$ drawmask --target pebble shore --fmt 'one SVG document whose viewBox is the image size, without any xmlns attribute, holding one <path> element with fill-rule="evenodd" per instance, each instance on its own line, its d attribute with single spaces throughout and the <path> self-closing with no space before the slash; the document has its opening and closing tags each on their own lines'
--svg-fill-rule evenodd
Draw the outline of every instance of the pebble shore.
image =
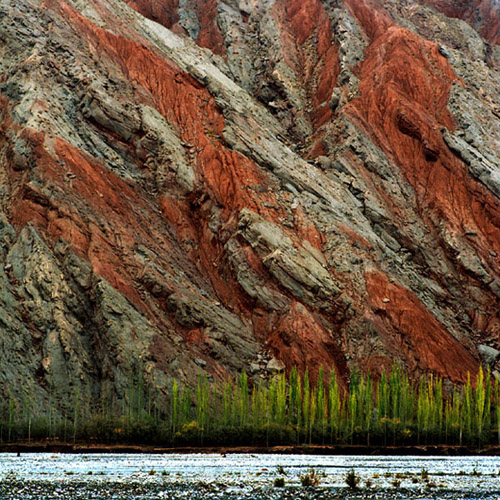
<svg viewBox="0 0 500 500">
<path fill-rule="evenodd" d="M 59 483 L 41 480 L 13 480 L 5 479 L 0 482 L 0 499 L 5 500 L 123 500 L 156 500 L 165 498 L 171 500 L 316 500 L 343 499 L 357 500 L 366 499 L 381 500 L 428 499 L 458 500 L 463 499 L 497 499 L 500 491 L 492 492 L 487 494 L 452 490 L 416 491 L 401 489 L 397 491 L 386 489 L 362 489 L 355 491 L 346 488 L 289 486 L 282 488 L 267 486 L 248 487 L 244 484 L 239 485 L 219 483 L 209 483 L 167 482 L 147 483 L 140 481 L 121 482 L 92 480 L 87 481 L 77 480 L 69 480 Z"/>
</svg>

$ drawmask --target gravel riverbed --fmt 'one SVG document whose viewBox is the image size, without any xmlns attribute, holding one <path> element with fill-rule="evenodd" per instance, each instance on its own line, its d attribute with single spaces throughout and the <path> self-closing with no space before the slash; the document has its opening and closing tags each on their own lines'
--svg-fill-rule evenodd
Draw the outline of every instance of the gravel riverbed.
<svg viewBox="0 0 500 500">
<path fill-rule="evenodd" d="M 0 454 L 0 500 L 109 500 L 113 499 L 128 500 L 165 499 L 174 500 L 199 499 L 228 500 L 247 499 L 251 500 L 306 499 L 314 500 L 347 498 L 352 499 L 500 499 L 500 457 L 368 457 L 289 455 L 207 454 L 191 455 L 136 455 L 114 454 L 79 455 L 39 453 L 18 457 L 14 454 Z M 360 479 L 358 490 L 351 490 L 344 481 L 351 468 Z M 312 471 L 317 479 L 318 485 L 303 487 L 300 479 Z M 274 480 L 284 478 L 285 487 L 274 487 Z"/>
</svg>

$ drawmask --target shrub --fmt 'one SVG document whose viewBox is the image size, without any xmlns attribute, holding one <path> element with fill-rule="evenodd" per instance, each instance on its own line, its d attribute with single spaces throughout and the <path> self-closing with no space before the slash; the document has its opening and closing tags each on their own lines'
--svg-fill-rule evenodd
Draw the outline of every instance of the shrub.
<svg viewBox="0 0 500 500">
<path fill-rule="evenodd" d="M 351 470 L 347 472 L 345 479 L 345 481 L 348 487 L 352 489 L 357 489 L 360 482 L 360 478 L 352 468 Z"/>
<path fill-rule="evenodd" d="M 279 465 L 277 465 L 276 470 L 277 474 L 284 476 L 287 476 L 287 474 L 283 466 Z"/>
<path fill-rule="evenodd" d="M 397 479 L 396 479 L 391 482 L 391 483 L 393 487 L 397 489 L 398 488 L 401 486 L 401 481 Z"/>
<path fill-rule="evenodd" d="M 284 487 L 285 485 L 285 479 L 282 477 L 278 477 L 274 479 L 274 487 Z"/>
<path fill-rule="evenodd" d="M 306 474 L 300 476 L 300 480 L 303 487 L 316 486 L 320 485 L 320 475 L 317 471 L 312 468 L 310 468 Z"/>
</svg>

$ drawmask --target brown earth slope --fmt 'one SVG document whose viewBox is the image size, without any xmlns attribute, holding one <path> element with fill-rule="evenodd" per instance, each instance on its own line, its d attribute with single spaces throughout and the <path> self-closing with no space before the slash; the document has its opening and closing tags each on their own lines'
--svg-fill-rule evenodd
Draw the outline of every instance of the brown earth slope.
<svg viewBox="0 0 500 500">
<path fill-rule="evenodd" d="M 352 0 L 329 2 L 317 0 L 185 0 L 2 0 L 0 8 L 0 394 L 29 392 L 40 403 L 52 395 L 62 405 L 77 393 L 83 398 L 123 397 L 131 379 L 140 374 L 158 391 L 166 391 L 174 375 L 191 382 L 199 372 L 218 378 L 245 368 L 253 378 L 267 377 L 281 369 L 333 367 L 346 382 L 354 368 L 378 374 L 398 359 L 414 376 L 430 370 L 454 382 L 462 381 L 482 363 L 500 368 L 500 86 L 499 3 L 495 0 L 476 2 Z"/>
</svg>

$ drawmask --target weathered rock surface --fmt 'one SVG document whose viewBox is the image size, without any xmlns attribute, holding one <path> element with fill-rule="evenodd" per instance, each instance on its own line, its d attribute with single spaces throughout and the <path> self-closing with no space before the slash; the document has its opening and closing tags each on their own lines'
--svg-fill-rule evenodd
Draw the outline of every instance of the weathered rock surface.
<svg viewBox="0 0 500 500">
<path fill-rule="evenodd" d="M 458 1 L 448 0 L 423 0 L 423 2 L 435 7 L 449 17 L 462 19 L 470 24 L 487 40 L 497 45 L 500 40 L 500 3 L 496 0 L 462 0 Z"/>
<path fill-rule="evenodd" d="M 28 392 L 39 403 L 51 394 L 60 406 L 78 394 L 85 399 L 109 398 L 118 405 L 132 379 L 142 376 L 160 394 L 176 375 L 191 383 L 203 371 L 218 378 L 245 368 L 253 377 L 264 377 L 292 367 L 334 367 L 345 381 L 353 368 L 377 373 L 399 359 L 414 376 L 429 370 L 457 383 L 484 362 L 496 367 L 500 345 L 500 95 L 499 3 L 495 1 L 428 1 L 212 0 L 5 0 L 0 3 L 0 394 Z"/>
</svg>

